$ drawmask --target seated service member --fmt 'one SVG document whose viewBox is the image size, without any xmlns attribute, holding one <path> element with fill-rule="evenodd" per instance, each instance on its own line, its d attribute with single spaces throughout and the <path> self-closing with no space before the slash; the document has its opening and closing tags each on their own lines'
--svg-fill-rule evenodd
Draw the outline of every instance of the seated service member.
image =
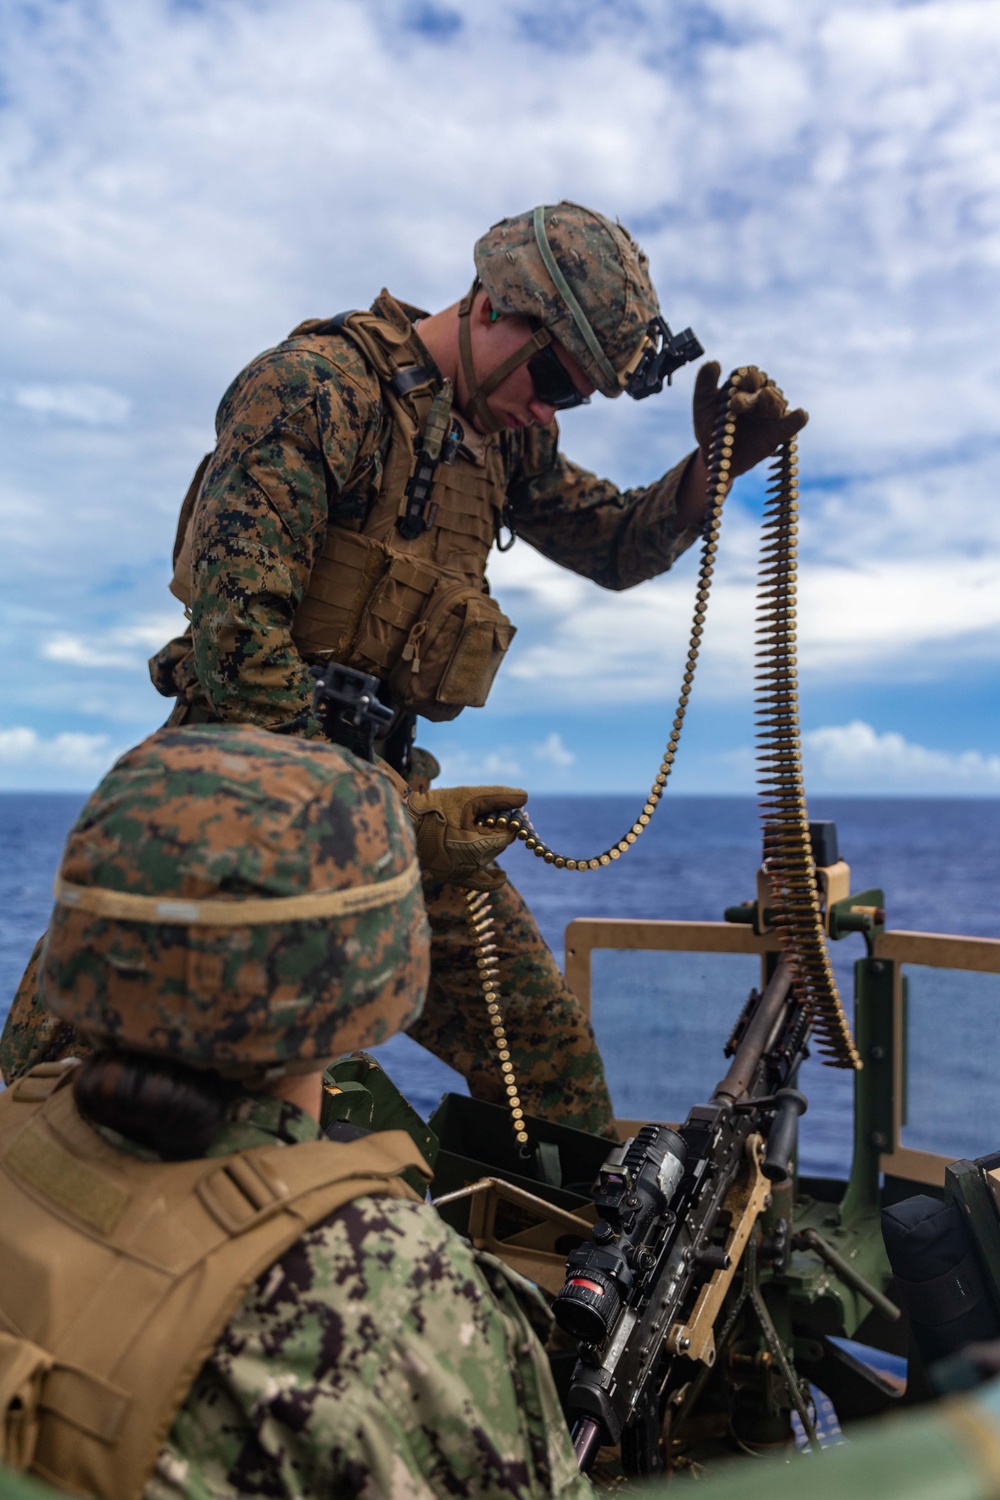
<svg viewBox="0 0 1000 1500">
<path fill-rule="evenodd" d="M 442 721 L 483 703 L 516 629 L 490 595 L 485 573 L 490 549 L 506 532 L 608 589 L 624 589 L 664 572 L 698 536 L 704 512 L 705 462 L 716 413 L 718 365 L 701 369 L 694 398 L 698 448 L 650 486 L 625 492 L 575 465 L 560 452 L 556 413 L 602 395 L 638 394 L 636 375 L 659 335 L 659 305 L 646 257 L 620 224 L 566 201 L 501 220 L 475 246 L 476 279 L 464 298 L 431 316 L 382 292 L 369 311 L 304 322 L 235 377 L 217 413 L 217 445 L 194 477 L 178 526 L 173 591 L 189 609 L 190 627 L 151 659 L 152 681 L 177 702 L 169 723 L 240 721 L 311 738 L 324 734 L 313 709 L 309 664 L 332 660 L 376 675 L 395 718 L 379 752 L 402 776 L 425 777 L 434 759 L 412 749 L 417 717 Z M 508 1034 L 526 1110 L 595 1132 L 610 1131 L 614 1115 L 593 1034 L 519 894 L 507 884 L 494 898 Z M 410 1034 L 465 1075 L 473 1095 L 502 1102 L 502 1088 L 488 1042 L 460 889 L 429 874 L 424 892 L 433 935 L 429 1003 Z M 805 424 L 757 370 L 743 372 L 732 472 L 748 469 Z"/>
<path fill-rule="evenodd" d="M 346 1144 L 318 1138 L 322 1067 L 338 1053 L 380 1041 L 417 1016 L 426 990 L 429 944 L 411 826 L 386 773 L 339 748 L 235 725 L 161 730 L 121 759 L 89 800 L 68 839 L 40 969 L 43 998 L 53 1016 L 77 1029 L 94 1051 L 32 1070 L 0 1096 L 0 1448 L 4 1460 L 78 1495 L 118 1498 L 182 1496 L 578 1496 L 591 1492 L 577 1471 L 545 1356 L 531 1323 L 545 1318 L 538 1294 L 490 1257 L 473 1252 L 399 1176 L 405 1168 L 427 1170 L 405 1132 L 371 1134 Z"/>
</svg>

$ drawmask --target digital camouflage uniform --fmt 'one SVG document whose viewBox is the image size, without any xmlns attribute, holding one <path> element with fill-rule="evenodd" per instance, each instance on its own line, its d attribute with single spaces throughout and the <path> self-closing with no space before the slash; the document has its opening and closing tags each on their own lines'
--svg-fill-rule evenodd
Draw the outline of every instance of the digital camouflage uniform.
<svg viewBox="0 0 1000 1500">
<path fill-rule="evenodd" d="M 249 1291 L 201 1372 L 176 1419 L 145 1496 L 359 1495 L 375 1497 L 584 1496 L 593 1492 L 576 1467 L 544 1352 L 529 1319 L 544 1334 L 551 1319 L 539 1293 L 492 1257 L 474 1251 L 425 1204 L 371 1197 L 356 1200 L 307 1232 Z M 219 1152 L 269 1139 L 306 1140 L 316 1136 L 316 1123 L 292 1107 L 261 1099 L 218 1139 Z"/>
<path fill-rule="evenodd" d="M 151 660 L 152 680 L 163 694 L 177 696 L 197 716 L 238 719 L 311 737 L 323 732 L 312 712 L 312 680 L 290 637 L 290 624 L 332 520 L 362 519 L 379 484 L 381 457 L 390 434 L 378 381 L 348 339 L 335 337 L 336 363 L 293 336 L 242 371 L 224 397 L 217 416 L 218 443 L 200 490 L 194 527 L 197 557 L 190 629 Z M 561 455 L 555 423 L 550 428 L 498 434 L 507 480 L 508 519 L 522 538 L 559 563 L 611 589 L 623 589 L 666 570 L 697 535 L 678 527 L 675 502 L 687 460 L 653 485 L 623 493 Z M 596 1132 L 608 1131 L 614 1117 L 593 1032 L 519 895 L 509 886 L 498 894 L 498 930 L 511 935 L 500 958 L 509 1037 L 525 1109 Z M 464 937 L 460 894 L 429 881 L 425 893 L 434 939 L 432 992 L 427 1012 L 413 1035 L 464 1075 L 478 1097 L 503 1098 Z M 384 292 L 373 310 L 408 327 L 407 312 Z"/>
<path fill-rule="evenodd" d="M 38 974 L 45 937 L 44 933 L 36 942 L 8 1013 L 0 1041 L 0 1076 L 8 1086 L 35 1065 L 60 1059 L 72 1054 L 80 1055 L 90 1050 L 77 1035 L 72 1025 L 55 1016 L 43 1003 L 38 986 Z"/>
<path fill-rule="evenodd" d="M 410 821 L 386 773 L 337 747 L 283 739 L 247 727 L 208 725 L 159 731 L 123 756 L 89 799 L 69 835 L 58 878 L 59 892 L 41 958 L 38 988 L 45 1008 L 92 1040 L 168 1053 L 192 1065 L 222 1071 L 318 1061 L 383 1041 L 420 1013 L 427 984 L 426 925 Z M 236 928 L 201 923 L 179 927 L 161 919 L 117 921 L 89 906 L 78 884 L 127 893 L 126 901 L 176 890 L 177 901 L 197 903 L 219 893 L 244 902 L 253 891 L 278 901 L 320 892 L 335 906 L 332 893 L 368 884 L 371 870 L 393 885 L 387 905 L 362 908 L 349 920 L 320 908 L 309 919 L 287 917 Z"/>
<path fill-rule="evenodd" d="M 118 762 L 77 819 L 61 863 L 55 911 L 40 962 L 45 1005 L 99 1049 L 124 1048 L 231 1075 L 233 1092 L 221 1127 L 201 1160 L 257 1150 L 314 1151 L 318 1124 L 295 1105 L 254 1089 L 266 1078 L 384 1038 L 419 1012 L 427 976 L 428 940 L 409 821 L 387 775 L 345 751 L 233 725 L 161 730 Z M 284 1251 L 247 1287 L 187 1392 L 146 1485 L 146 1496 L 513 1496 L 585 1496 L 536 1327 L 545 1332 L 549 1318 L 538 1293 L 487 1255 L 474 1252 L 407 1188 L 386 1186 L 321 1217 L 294 1219 Z M 0 1331 L 38 1340 L 38 1314 L 21 1302 L 12 1326 L 2 1247 L 17 1244 L 17 1217 L 0 1200 Z M 155 1165 L 155 1152 L 96 1124 L 98 1164 L 121 1158 Z M 48 1295 L 55 1326 L 82 1321 L 70 1295 L 77 1261 L 55 1253 L 61 1296 Z M 0 1136 L 25 1107 L 42 1116 L 50 1103 L 19 1104 L 13 1093 L 0 1097 Z M 61 1178 L 71 1215 L 91 1212 L 77 1185 Z M 323 1141 L 321 1155 L 333 1164 L 351 1147 Z M 15 1252 L 20 1266 L 47 1237 L 37 1235 Z M 39 1270 L 27 1273 L 30 1286 L 47 1286 Z M 94 1175 L 84 1153 L 79 1182 Z M 13 1181 L 0 1170 L 0 1196 Z"/>
<path fill-rule="evenodd" d="M 382 452 L 390 436 L 378 380 L 348 339 L 332 335 L 337 363 L 295 335 L 255 360 L 237 376 L 223 398 L 216 417 L 217 443 L 199 493 L 195 534 L 198 553 L 191 628 L 151 659 L 151 674 L 157 689 L 209 715 L 314 737 L 324 733 L 312 710 L 313 680 L 290 639 L 290 624 L 333 519 L 362 520 L 379 486 Z M 682 530 L 676 518 L 677 495 L 689 458 L 652 485 L 624 492 L 571 462 L 559 451 L 557 423 L 496 435 L 506 470 L 509 514 L 519 537 L 556 562 L 612 590 L 622 590 L 664 572 L 698 538 L 697 529 Z M 404 326 L 418 313 L 382 292 L 372 310 Z"/>
</svg>

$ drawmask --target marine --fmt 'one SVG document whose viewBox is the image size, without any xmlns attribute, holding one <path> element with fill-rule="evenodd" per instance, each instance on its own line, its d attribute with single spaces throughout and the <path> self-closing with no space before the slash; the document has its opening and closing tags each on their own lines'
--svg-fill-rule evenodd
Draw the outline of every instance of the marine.
<svg viewBox="0 0 1000 1500">
<path fill-rule="evenodd" d="M 695 450 L 653 484 L 624 492 L 573 463 L 560 451 L 557 413 L 603 396 L 647 395 L 667 334 L 645 255 L 623 227 L 584 207 L 564 202 L 500 220 L 475 245 L 476 280 L 464 298 L 431 315 L 382 292 L 369 311 L 307 321 L 237 375 L 217 411 L 217 446 L 198 469 L 180 513 L 171 586 L 190 614 L 190 627 L 150 660 L 153 684 L 176 703 L 168 723 L 247 722 L 280 734 L 322 739 L 324 726 L 313 710 L 310 666 L 335 661 L 376 676 L 394 717 L 378 751 L 424 797 L 438 765 L 413 743 L 418 719 L 448 720 L 484 702 L 516 630 L 489 593 L 486 570 L 491 548 L 520 538 L 563 566 L 618 591 L 665 572 L 698 537 L 703 520 L 707 455 L 717 411 L 719 366 L 709 361 L 698 373 L 694 400 Z M 520 894 L 494 865 L 491 876 L 507 1034 L 526 1111 L 598 1133 L 613 1134 L 613 1110 L 594 1034 Z M 502 1103 L 504 1085 L 488 1040 L 459 871 L 424 871 L 424 893 L 433 936 L 429 1000 L 409 1034 L 464 1075 L 474 1095 Z M 807 421 L 753 366 L 738 372 L 732 474 L 740 474 L 771 453 Z M 26 974 L 0 1047 L 4 1077 L 68 1042 L 39 1006 Z"/>
<path fill-rule="evenodd" d="M 338 1141 L 319 1138 L 322 1068 L 339 1053 L 381 1041 L 420 1015 L 431 949 L 411 824 L 388 775 L 338 747 L 240 725 L 164 728 L 122 758 L 89 799 L 66 843 L 38 979 L 46 1011 L 87 1040 L 89 1055 L 36 1066 L 0 1098 L 0 1458 L 71 1493 L 125 1500 L 185 1495 L 582 1496 L 591 1491 L 578 1473 L 542 1346 L 549 1315 L 534 1288 L 456 1236 L 401 1175 L 430 1176 L 408 1134 L 395 1130 Z"/>
</svg>

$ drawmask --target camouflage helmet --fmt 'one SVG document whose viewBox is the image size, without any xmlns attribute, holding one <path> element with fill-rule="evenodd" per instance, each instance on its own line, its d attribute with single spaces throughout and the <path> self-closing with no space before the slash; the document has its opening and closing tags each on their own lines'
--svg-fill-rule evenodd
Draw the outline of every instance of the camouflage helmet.
<svg viewBox="0 0 1000 1500">
<path fill-rule="evenodd" d="M 233 1076 L 262 1077 L 314 1068 L 334 1056 L 384 1040 L 420 1014 L 428 978 L 429 938 L 410 821 L 387 775 L 343 749 L 241 726 L 213 725 L 159 730 L 120 759 L 88 801 L 69 836 L 56 884 L 56 903 L 42 958 L 42 1002 L 95 1043 L 154 1053 Z"/>
<path fill-rule="evenodd" d="M 622 226 L 591 210 L 566 200 L 554 206 L 542 206 L 496 223 L 474 246 L 477 274 L 497 312 L 536 318 L 573 357 L 599 391 L 610 398 L 619 395 L 647 343 L 647 326 L 659 312 L 658 298 L 649 275 L 647 257 Z"/>
</svg>

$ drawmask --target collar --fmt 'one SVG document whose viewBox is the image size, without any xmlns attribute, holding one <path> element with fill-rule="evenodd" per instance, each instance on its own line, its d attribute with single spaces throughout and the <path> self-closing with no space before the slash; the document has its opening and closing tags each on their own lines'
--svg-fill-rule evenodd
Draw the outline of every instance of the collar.
<svg viewBox="0 0 1000 1500">
<path fill-rule="evenodd" d="M 226 1120 L 206 1154 L 208 1158 L 223 1156 L 276 1142 L 290 1145 L 316 1140 L 319 1136 L 319 1126 L 314 1118 L 292 1103 L 267 1095 L 239 1095 L 231 1103 Z M 142 1160 L 153 1161 L 161 1159 L 156 1153 L 103 1126 L 92 1123 L 91 1128 L 113 1147 Z"/>
<path fill-rule="evenodd" d="M 315 1119 L 295 1104 L 269 1095 L 244 1095 L 233 1101 L 227 1119 L 207 1155 L 212 1156 L 224 1155 L 276 1140 L 284 1144 L 296 1144 L 318 1139 L 319 1125 Z"/>
</svg>

